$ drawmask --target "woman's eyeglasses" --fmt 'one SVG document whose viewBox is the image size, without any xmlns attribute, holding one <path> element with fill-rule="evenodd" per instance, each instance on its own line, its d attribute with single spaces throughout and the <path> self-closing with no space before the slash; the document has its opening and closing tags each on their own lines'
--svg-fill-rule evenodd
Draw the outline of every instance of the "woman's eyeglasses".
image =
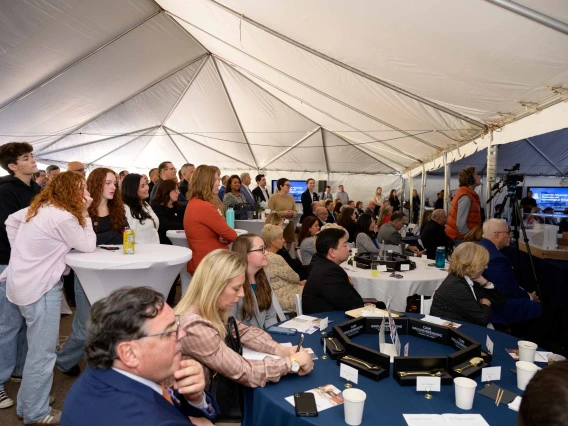
<svg viewBox="0 0 568 426">
<path fill-rule="evenodd" d="M 247 253 L 258 252 L 262 252 L 260 253 L 265 254 L 266 252 L 266 247 L 264 246 L 258 249 L 251 250 Z"/>
</svg>

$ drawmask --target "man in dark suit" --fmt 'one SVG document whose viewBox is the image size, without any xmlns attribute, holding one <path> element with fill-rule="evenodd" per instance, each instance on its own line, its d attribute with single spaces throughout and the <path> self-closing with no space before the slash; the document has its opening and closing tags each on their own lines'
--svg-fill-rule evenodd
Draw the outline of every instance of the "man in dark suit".
<svg viewBox="0 0 568 426">
<path fill-rule="evenodd" d="M 319 201 L 319 196 L 314 190 L 315 185 L 315 181 L 312 177 L 306 180 L 307 187 L 306 191 L 303 192 L 301 196 L 301 200 L 303 211 L 303 213 L 300 219 L 300 224 L 304 218 L 313 214 L 312 207 L 313 202 Z"/>
<path fill-rule="evenodd" d="M 406 221 L 406 216 L 402 212 L 399 211 L 392 213 L 390 222 L 383 224 L 380 228 L 376 238 L 377 242 L 392 245 L 399 245 L 403 248 L 417 254 L 424 254 L 416 246 L 407 244 L 402 241 L 402 237 L 399 231 L 404 225 Z"/>
<path fill-rule="evenodd" d="M 314 213 L 315 215 L 319 220 L 319 222 L 320 228 L 324 226 L 327 222 L 328 217 L 329 215 L 328 210 L 320 205 L 321 206 L 316 206 Z"/>
<path fill-rule="evenodd" d="M 241 186 L 239 191 L 245 198 L 247 203 L 255 203 L 256 201 L 250 190 L 248 186 L 250 185 L 251 181 L 250 174 L 248 173 L 243 173 L 240 175 L 241 181 Z"/>
<path fill-rule="evenodd" d="M 257 187 L 253 189 L 252 193 L 256 200 L 264 201 L 264 202 L 268 203 L 269 198 L 269 194 L 266 188 L 267 183 L 266 178 L 264 174 L 258 174 L 255 178 L 256 184 L 257 182 Z"/>
<path fill-rule="evenodd" d="M 305 285 L 302 296 L 302 309 L 304 314 L 309 314 L 332 311 L 345 311 L 358 308 L 364 305 L 362 298 L 352 285 L 347 274 L 340 266 L 349 256 L 348 236 L 343 229 L 331 228 L 320 232 L 316 240 L 316 249 L 317 253 L 313 262 L 313 268 Z"/>
<path fill-rule="evenodd" d="M 229 177 L 228 175 L 224 175 L 221 179 L 221 185 L 219 189 L 218 196 L 221 201 L 222 201 L 225 193 L 226 188 L 226 184 Z"/>
<path fill-rule="evenodd" d="M 510 231 L 505 220 L 501 219 L 489 219 L 483 225 L 483 239 L 479 244 L 488 250 L 490 258 L 487 268 L 482 275 L 496 286 L 507 298 L 506 302 L 500 306 L 495 306 L 493 311 L 492 322 L 499 324 L 511 324 L 538 318 L 542 313 L 542 307 L 536 292 L 529 293 L 517 284 L 512 265 L 509 260 L 500 250 L 509 245 Z"/>
<path fill-rule="evenodd" d="M 443 247 L 446 249 L 447 246 L 452 243 L 445 233 L 445 227 L 447 220 L 447 215 L 443 209 L 438 209 L 433 211 L 430 222 L 423 224 L 422 230 L 420 233 L 420 237 L 425 248 L 428 259 L 435 259 L 437 247 Z"/>
<path fill-rule="evenodd" d="M 334 223 L 338 220 L 337 219 L 333 211 L 334 204 L 332 200 L 326 200 L 325 203 L 325 207 L 328 211 L 328 217 L 326 221 L 326 223 Z"/>
<path fill-rule="evenodd" d="M 213 419 L 218 413 L 218 408 L 212 396 L 204 392 L 205 380 L 202 366 L 195 360 L 181 360 L 181 340 L 186 334 L 180 326 L 180 319 L 165 302 L 162 295 L 149 287 L 117 289 L 109 296 L 96 302 L 92 307 L 85 349 L 88 367 L 71 388 L 64 403 L 61 425 L 70 426 L 120 426 L 124 425 L 151 426 L 158 425 L 179 426 L 212 424 L 206 419 Z M 177 391 L 164 387 L 163 382 L 175 383 Z"/>
</svg>

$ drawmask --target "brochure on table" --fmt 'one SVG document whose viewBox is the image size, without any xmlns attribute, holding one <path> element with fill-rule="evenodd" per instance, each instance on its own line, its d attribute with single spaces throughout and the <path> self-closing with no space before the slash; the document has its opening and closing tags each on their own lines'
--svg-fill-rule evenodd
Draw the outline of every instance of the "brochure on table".
<svg viewBox="0 0 568 426">
<path fill-rule="evenodd" d="M 330 408 L 343 404 L 344 400 L 341 392 L 338 388 L 331 384 L 328 384 L 323 386 L 306 391 L 307 392 L 314 394 L 317 408 L 319 413 L 320 412 Z M 295 406 L 294 399 L 294 395 L 287 397 L 284 399 L 292 405 Z"/>
<path fill-rule="evenodd" d="M 315 332 L 320 330 L 320 326 L 321 318 L 314 317 L 306 315 L 300 315 L 292 319 L 281 324 L 280 323 L 280 327 L 286 328 L 295 329 L 299 332 L 308 334 L 312 334 Z"/>
<path fill-rule="evenodd" d="M 408 426 L 456 426 L 460 425 L 467 426 L 489 426 L 489 425 L 480 414 L 440 414 L 442 415 L 434 414 L 403 414 Z"/>
</svg>

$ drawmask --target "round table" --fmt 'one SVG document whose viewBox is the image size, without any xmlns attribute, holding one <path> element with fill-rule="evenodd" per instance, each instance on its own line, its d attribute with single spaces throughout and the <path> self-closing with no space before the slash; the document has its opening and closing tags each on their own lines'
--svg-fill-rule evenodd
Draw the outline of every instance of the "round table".
<svg viewBox="0 0 568 426">
<path fill-rule="evenodd" d="M 391 375 L 377 383 L 361 375 L 354 387 L 362 390 L 367 393 L 362 425 L 372 425 L 407 426 L 402 414 L 455 413 L 461 414 L 474 413 L 481 414 L 490 425 L 516 425 L 517 413 L 502 404 L 495 406 L 495 401 L 476 393 L 472 410 L 466 411 L 456 408 L 454 385 L 443 385 L 440 392 L 432 392 L 433 398 L 429 400 L 424 398 L 424 392 L 417 392 L 413 386 L 403 387 L 393 378 L 391 365 Z M 344 406 L 333 407 L 319 413 L 319 417 L 296 417 L 294 407 L 283 399 L 297 392 L 302 392 L 327 384 L 331 384 L 344 391 L 345 380 L 339 377 L 339 367 L 336 362 L 330 358 L 322 360 L 323 351 L 320 342 L 320 333 L 316 332 L 310 335 L 306 334 L 303 347 L 312 348 L 319 359 L 314 361 L 314 371 L 308 376 L 289 375 L 282 378 L 279 383 L 269 383 L 263 388 L 257 388 L 245 391 L 245 417 L 242 426 L 262 425 L 281 426 L 292 425 L 311 425 L 344 426 Z M 518 339 L 506 334 L 471 324 L 463 323 L 459 330 L 482 344 L 483 349 L 488 335 L 494 343 L 494 350 L 492 366 L 502 366 L 501 379 L 496 384 L 518 395 L 523 395 L 516 385 L 516 375 L 509 370 L 515 367 L 515 362 L 504 349 L 509 348 L 516 348 Z M 408 335 L 400 335 L 402 347 L 409 342 L 409 356 L 446 356 L 455 352 L 453 348 Z M 353 342 L 378 350 L 378 334 L 365 334 L 352 338 Z M 342 312 L 331 312 L 312 315 L 321 318 L 328 317 L 335 325 L 351 319 Z M 291 336 L 272 334 L 273 339 L 281 343 L 290 342 L 294 345 L 298 343 L 299 335 Z M 474 380 L 478 383 L 476 392 L 483 388 L 479 377 Z M 408 314 L 409 317 L 421 318 L 422 315 Z"/>
<path fill-rule="evenodd" d="M 185 266 L 192 256 L 191 250 L 183 247 L 155 244 L 135 244 L 135 254 L 127 255 L 122 253 L 122 245 L 117 245 L 119 250 L 111 251 L 98 248 L 92 253 L 84 253 L 73 250 L 65 257 L 66 264 L 75 271 L 91 304 L 107 296 L 113 291 L 119 288 L 129 286 L 137 287 L 142 286 L 149 286 L 161 293 L 166 297 L 176 277 Z"/>
<path fill-rule="evenodd" d="M 250 220 L 235 220 L 235 227 L 240 228 L 238 229 L 244 230 L 248 233 L 252 233 L 256 235 L 260 236 L 263 228 L 265 224 L 265 219 L 252 219 Z M 289 223 L 288 219 L 285 220 L 285 226 Z"/>
<path fill-rule="evenodd" d="M 374 298 L 378 300 L 386 302 L 391 298 L 391 308 L 396 311 L 406 311 L 407 297 L 416 294 L 427 296 L 432 296 L 435 291 L 446 277 L 448 273 L 437 268 L 428 266 L 435 261 L 422 257 L 413 257 L 412 259 L 418 267 L 414 270 L 410 271 L 396 272 L 404 277 L 399 279 L 390 276 L 391 272 L 379 272 L 379 278 L 371 277 L 371 269 L 362 269 L 351 266 L 346 263 L 341 264 L 351 278 L 356 289 L 363 298 Z"/>
<path fill-rule="evenodd" d="M 190 248 L 184 230 L 170 230 L 166 232 L 166 236 L 169 238 L 173 245 L 181 247 Z M 187 268 L 182 268 L 181 273 L 180 271 L 182 297 L 187 289 L 192 278 L 192 276 L 187 272 Z M 246 234 L 248 231 L 240 229 L 235 229 L 238 235 Z"/>
</svg>

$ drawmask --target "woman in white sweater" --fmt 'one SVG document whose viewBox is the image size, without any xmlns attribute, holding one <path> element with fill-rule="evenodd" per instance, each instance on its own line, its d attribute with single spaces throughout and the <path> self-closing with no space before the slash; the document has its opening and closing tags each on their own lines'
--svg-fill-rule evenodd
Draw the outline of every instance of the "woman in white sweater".
<svg viewBox="0 0 568 426">
<path fill-rule="evenodd" d="M 124 179 L 121 186 L 126 216 L 130 229 L 135 230 L 135 242 L 139 244 L 160 244 L 158 231 L 159 225 L 159 220 L 149 204 L 143 200 L 148 198 L 149 189 L 147 180 L 139 174 L 129 174 Z"/>
</svg>

